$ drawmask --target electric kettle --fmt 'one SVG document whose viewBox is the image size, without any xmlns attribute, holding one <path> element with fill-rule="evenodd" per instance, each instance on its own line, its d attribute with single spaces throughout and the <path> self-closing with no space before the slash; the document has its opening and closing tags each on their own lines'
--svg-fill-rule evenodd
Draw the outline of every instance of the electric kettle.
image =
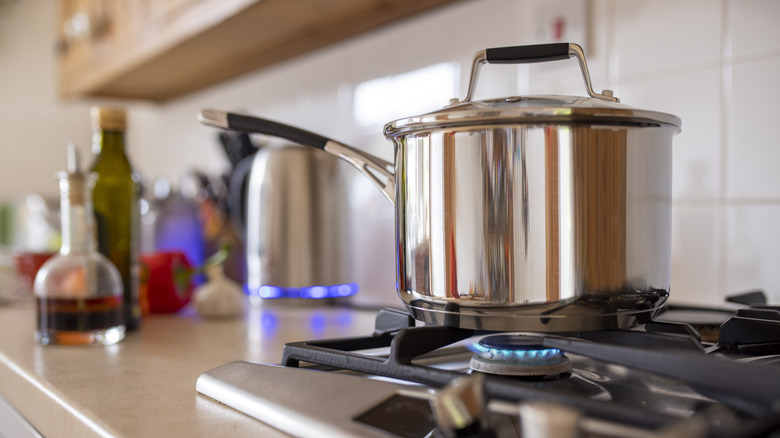
<svg viewBox="0 0 780 438">
<path fill-rule="evenodd" d="M 244 231 L 246 251 L 247 279 L 244 289 L 254 303 L 269 299 L 306 300 L 346 297 L 357 292 L 357 285 L 347 282 L 343 251 L 345 234 L 343 217 L 346 209 L 343 181 L 339 171 L 339 160 L 324 152 L 293 144 L 266 145 L 237 165 L 230 182 L 233 198 L 231 214 Z"/>
</svg>

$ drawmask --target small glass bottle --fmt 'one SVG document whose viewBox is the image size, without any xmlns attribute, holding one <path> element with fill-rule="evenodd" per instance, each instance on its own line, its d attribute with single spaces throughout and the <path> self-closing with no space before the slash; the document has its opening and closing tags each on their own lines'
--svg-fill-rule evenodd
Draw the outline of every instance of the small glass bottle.
<svg viewBox="0 0 780 438">
<path fill-rule="evenodd" d="M 75 145 L 68 145 L 68 171 L 58 174 L 61 196 L 62 245 L 59 253 L 47 261 L 38 272 L 34 285 L 38 317 L 36 338 L 41 344 L 110 345 L 121 341 L 125 335 L 122 299 L 122 282 L 118 270 L 108 259 L 96 251 L 94 239 L 92 193 L 94 177 L 85 175 L 81 170 L 79 156 Z"/>
</svg>

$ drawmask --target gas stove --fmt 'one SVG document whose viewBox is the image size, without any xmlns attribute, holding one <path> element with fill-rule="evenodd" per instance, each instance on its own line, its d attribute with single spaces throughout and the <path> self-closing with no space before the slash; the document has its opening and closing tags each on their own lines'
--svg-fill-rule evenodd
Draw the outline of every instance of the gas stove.
<svg viewBox="0 0 780 438">
<path fill-rule="evenodd" d="M 285 345 L 281 364 L 229 363 L 204 373 L 197 381 L 197 391 L 287 433 L 298 436 L 419 437 L 477 436 L 520 437 L 723 437 L 780 436 L 780 307 L 767 306 L 763 293 L 752 292 L 729 299 L 744 306 L 738 309 L 667 306 L 660 314 L 635 329 L 547 334 L 533 333 L 495 333 L 440 326 L 419 325 L 405 312 L 387 309 L 378 313 L 375 331 L 370 336 L 290 343 Z"/>
</svg>

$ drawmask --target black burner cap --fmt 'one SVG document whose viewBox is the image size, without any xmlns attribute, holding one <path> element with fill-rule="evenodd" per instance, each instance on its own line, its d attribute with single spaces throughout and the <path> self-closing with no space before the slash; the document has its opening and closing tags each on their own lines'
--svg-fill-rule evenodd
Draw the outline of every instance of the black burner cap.
<svg viewBox="0 0 780 438">
<path fill-rule="evenodd" d="M 545 348 L 543 344 L 543 337 L 539 336 L 517 335 L 505 334 L 487 336 L 479 340 L 479 344 L 486 348 L 510 351 L 539 350 Z"/>
</svg>

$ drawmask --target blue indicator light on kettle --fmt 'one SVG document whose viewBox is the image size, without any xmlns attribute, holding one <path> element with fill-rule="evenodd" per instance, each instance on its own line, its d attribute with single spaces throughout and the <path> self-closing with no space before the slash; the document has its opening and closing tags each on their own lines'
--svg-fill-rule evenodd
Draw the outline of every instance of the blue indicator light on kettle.
<svg viewBox="0 0 780 438">
<path fill-rule="evenodd" d="M 354 295 L 358 292 L 359 286 L 355 283 L 342 284 L 327 286 L 316 286 L 297 288 L 284 288 L 275 286 L 265 285 L 258 287 L 251 287 L 245 284 L 243 288 L 245 294 L 251 297 L 258 297 L 264 299 L 291 298 L 314 299 L 336 298 Z"/>
</svg>

